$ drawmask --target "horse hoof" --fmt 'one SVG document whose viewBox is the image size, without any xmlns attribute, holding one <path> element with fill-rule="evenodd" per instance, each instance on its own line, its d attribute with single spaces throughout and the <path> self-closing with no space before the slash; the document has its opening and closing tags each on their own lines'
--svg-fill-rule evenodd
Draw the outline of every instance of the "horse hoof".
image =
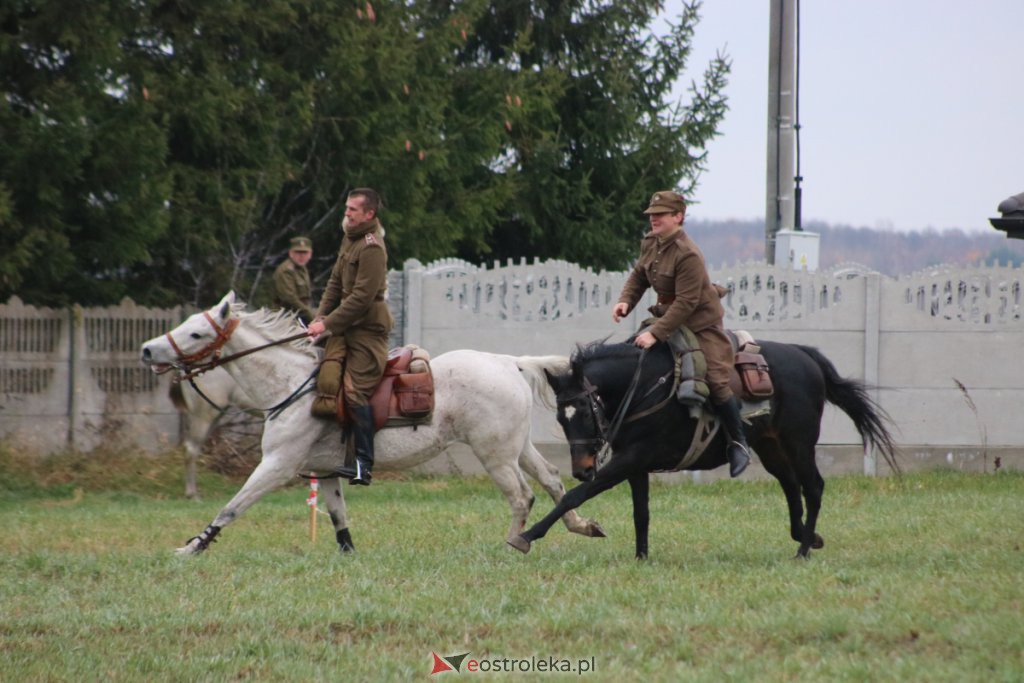
<svg viewBox="0 0 1024 683">
<path fill-rule="evenodd" d="M 607 536 L 600 524 L 592 521 L 589 525 L 588 532 L 588 536 L 596 538 L 603 538 L 607 537 Z"/>
<path fill-rule="evenodd" d="M 524 554 L 527 554 L 531 548 L 531 543 L 521 535 L 519 535 L 508 541 L 507 541 L 509 545 Z"/>
<path fill-rule="evenodd" d="M 824 542 L 823 538 L 819 535 L 815 533 L 815 538 L 810 548 L 816 549 L 820 549 L 824 547 Z"/>
<path fill-rule="evenodd" d="M 198 555 L 201 551 L 194 546 L 192 541 L 185 546 L 177 548 L 174 551 L 176 555 Z"/>
</svg>

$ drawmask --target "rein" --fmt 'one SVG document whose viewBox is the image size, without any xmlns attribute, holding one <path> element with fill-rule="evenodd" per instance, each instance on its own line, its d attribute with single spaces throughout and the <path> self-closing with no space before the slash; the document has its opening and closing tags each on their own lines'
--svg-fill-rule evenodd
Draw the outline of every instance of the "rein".
<svg viewBox="0 0 1024 683">
<path fill-rule="evenodd" d="M 681 375 L 682 355 L 675 362 L 672 371 L 660 377 L 657 381 L 644 395 L 641 399 L 645 398 L 655 391 L 659 386 L 663 386 L 668 380 L 669 373 L 673 375 L 673 381 L 671 389 L 665 399 L 664 399 L 653 406 L 630 416 L 625 422 L 632 422 L 657 412 L 666 406 L 674 398 L 682 378 Z M 693 351 L 687 351 L 684 353 L 689 353 Z"/>
<path fill-rule="evenodd" d="M 309 335 L 305 332 L 300 333 L 226 356 L 221 358 L 217 353 L 230 336 L 231 332 L 240 320 L 234 318 L 231 322 L 235 323 L 228 332 L 228 338 L 214 348 L 207 347 L 201 354 L 197 353 L 190 357 L 179 359 L 185 362 L 186 374 L 179 376 L 179 380 L 191 380 L 195 377 L 227 363 L 264 349 L 298 340 Z M 195 360 L 199 360 L 213 352 L 214 356 L 209 362 L 190 368 L 188 367 L 189 359 L 198 356 Z M 177 351 L 177 346 L 171 341 L 172 345 Z"/>
<path fill-rule="evenodd" d="M 304 382 L 287 397 L 275 405 L 268 408 L 256 408 L 251 410 L 257 410 L 268 413 L 267 420 L 272 420 L 279 416 L 286 408 L 301 397 L 308 393 L 315 391 L 315 386 L 309 386 L 312 381 L 319 375 L 319 365 Z M 189 377 L 188 380 L 193 389 L 210 405 L 216 409 L 221 413 L 225 413 L 228 408 L 219 406 L 213 401 L 198 387 L 193 378 Z M 183 377 L 177 376 L 172 381 L 180 383 Z"/>
<path fill-rule="evenodd" d="M 222 348 L 230 339 L 234 331 L 242 321 L 238 318 L 232 318 L 222 329 L 208 312 L 204 311 L 203 315 L 213 328 L 217 336 L 210 344 L 195 353 L 186 355 L 175 342 L 170 332 L 165 334 L 171 346 L 178 355 L 178 361 L 183 365 L 177 366 L 182 373 L 174 377 L 173 381 L 177 383 L 187 380 L 195 391 L 209 404 L 222 413 L 227 409 L 219 406 L 200 390 L 194 378 L 217 367 L 259 351 L 307 337 L 306 331 L 222 357 L 220 353 Z M 260 410 L 268 413 L 268 421 L 276 418 L 283 410 L 300 397 L 316 389 L 307 387 L 317 376 L 319 372 L 318 366 L 305 381 L 285 399 L 273 406 Z M 210 355 L 212 360 L 198 365 L 191 365 L 203 359 Z"/>
<path fill-rule="evenodd" d="M 622 425 L 636 391 L 639 381 L 644 361 L 648 352 L 648 348 L 643 348 L 637 363 L 637 367 L 626 394 L 623 399 L 616 413 L 613 417 L 611 427 L 604 435 L 605 446 L 601 452 L 608 452 L 604 459 L 605 461 L 610 457 L 611 445 Z M 599 452 L 597 468 L 599 469 L 605 464 Z"/>
<path fill-rule="evenodd" d="M 559 403 L 565 404 L 585 396 L 588 400 L 592 414 L 598 427 L 599 435 L 589 439 L 569 439 L 569 445 L 601 445 L 596 458 L 596 469 L 601 470 L 611 456 L 611 445 L 623 424 L 635 421 L 661 410 L 672 400 L 680 378 L 680 368 L 678 363 L 674 364 L 673 370 L 660 377 L 640 398 L 641 402 L 656 390 L 667 383 L 669 375 L 674 375 L 672 390 L 666 398 L 651 407 L 634 414 L 627 416 L 637 389 L 643 365 L 648 349 L 644 348 L 641 352 L 635 372 L 625 395 L 609 425 L 605 416 L 604 406 L 595 386 L 584 376 L 583 381 L 583 391 Z"/>
<path fill-rule="evenodd" d="M 633 421 L 625 419 L 640 381 L 640 374 L 643 370 L 643 362 L 647 355 L 647 348 L 640 350 L 640 356 L 637 360 L 637 367 L 625 396 L 612 417 L 610 426 L 604 415 L 604 404 L 593 383 L 584 376 L 583 381 L 583 391 L 559 402 L 564 404 L 585 396 L 590 404 L 590 411 L 597 425 L 599 435 L 592 438 L 580 439 L 569 439 L 569 445 L 578 445 L 601 444 L 601 449 L 597 455 L 597 469 L 601 469 L 611 455 L 611 443 L 624 423 Z M 660 384 L 664 384 L 664 376 L 643 395 L 647 396 Z"/>
</svg>

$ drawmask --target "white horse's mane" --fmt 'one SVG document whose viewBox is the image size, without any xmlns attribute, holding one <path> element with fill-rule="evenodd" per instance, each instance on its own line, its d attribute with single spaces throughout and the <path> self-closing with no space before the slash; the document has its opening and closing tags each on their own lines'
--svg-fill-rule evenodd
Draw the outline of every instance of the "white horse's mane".
<svg viewBox="0 0 1024 683">
<path fill-rule="evenodd" d="M 284 338 L 302 332 L 304 328 L 300 324 L 296 313 L 283 309 L 270 310 L 263 308 L 253 311 L 245 311 L 245 303 L 233 303 L 231 307 L 232 314 L 244 321 L 250 328 L 271 341 Z M 287 346 L 315 360 L 319 360 L 321 350 L 307 337 L 290 342 Z"/>
</svg>

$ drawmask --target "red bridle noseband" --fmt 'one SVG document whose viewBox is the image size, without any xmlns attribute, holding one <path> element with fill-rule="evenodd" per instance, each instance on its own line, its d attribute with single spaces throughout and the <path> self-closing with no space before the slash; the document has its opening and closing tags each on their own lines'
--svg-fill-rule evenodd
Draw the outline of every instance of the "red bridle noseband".
<svg viewBox="0 0 1024 683">
<path fill-rule="evenodd" d="M 216 333 L 216 337 L 212 342 L 195 353 L 187 355 L 178 346 L 169 332 L 165 334 L 171 346 L 178 355 L 178 359 L 187 369 L 189 365 L 212 355 L 214 364 L 219 358 L 221 349 L 230 339 L 233 332 L 240 322 L 240 318 L 231 318 L 223 328 L 219 326 L 209 313 L 204 311 L 203 315 L 213 328 Z"/>
</svg>

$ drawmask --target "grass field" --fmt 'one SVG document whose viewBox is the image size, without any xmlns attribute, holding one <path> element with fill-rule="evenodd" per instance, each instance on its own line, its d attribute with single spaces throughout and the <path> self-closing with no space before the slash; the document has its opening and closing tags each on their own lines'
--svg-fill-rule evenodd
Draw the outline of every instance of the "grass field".
<svg viewBox="0 0 1024 683">
<path fill-rule="evenodd" d="M 340 557 L 324 517 L 316 544 L 310 543 L 304 487 L 289 488 L 260 501 L 200 558 L 176 558 L 171 551 L 207 525 L 235 485 L 206 475 L 204 503 L 182 500 L 177 467 L 146 459 L 106 461 L 109 477 L 84 459 L 28 477 L 0 455 L 0 681 L 438 680 L 456 676 L 537 679 L 700 681 L 1021 681 L 1024 675 L 1024 475 L 941 472 L 906 476 L 902 481 L 853 477 L 829 480 L 819 528 L 827 544 L 808 561 L 793 560 L 796 544 L 788 539 L 784 499 L 774 482 L 740 482 L 652 487 L 651 560 L 634 561 L 628 488 L 613 490 L 581 509 L 604 524 L 609 539 L 570 536 L 560 524 L 525 557 L 504 546 L 508 506 L 487 479 L 395 479 L 347 492 L 357 554 Z M 520 670 L 530 659 L 594 666 L 586 673 L 536 674 Z M 434 651 L 441 657 L 469 653 L 458 673 L 431 674 Z M 550 507 L 539 497 L 532 520 Z"/>
</svg>

